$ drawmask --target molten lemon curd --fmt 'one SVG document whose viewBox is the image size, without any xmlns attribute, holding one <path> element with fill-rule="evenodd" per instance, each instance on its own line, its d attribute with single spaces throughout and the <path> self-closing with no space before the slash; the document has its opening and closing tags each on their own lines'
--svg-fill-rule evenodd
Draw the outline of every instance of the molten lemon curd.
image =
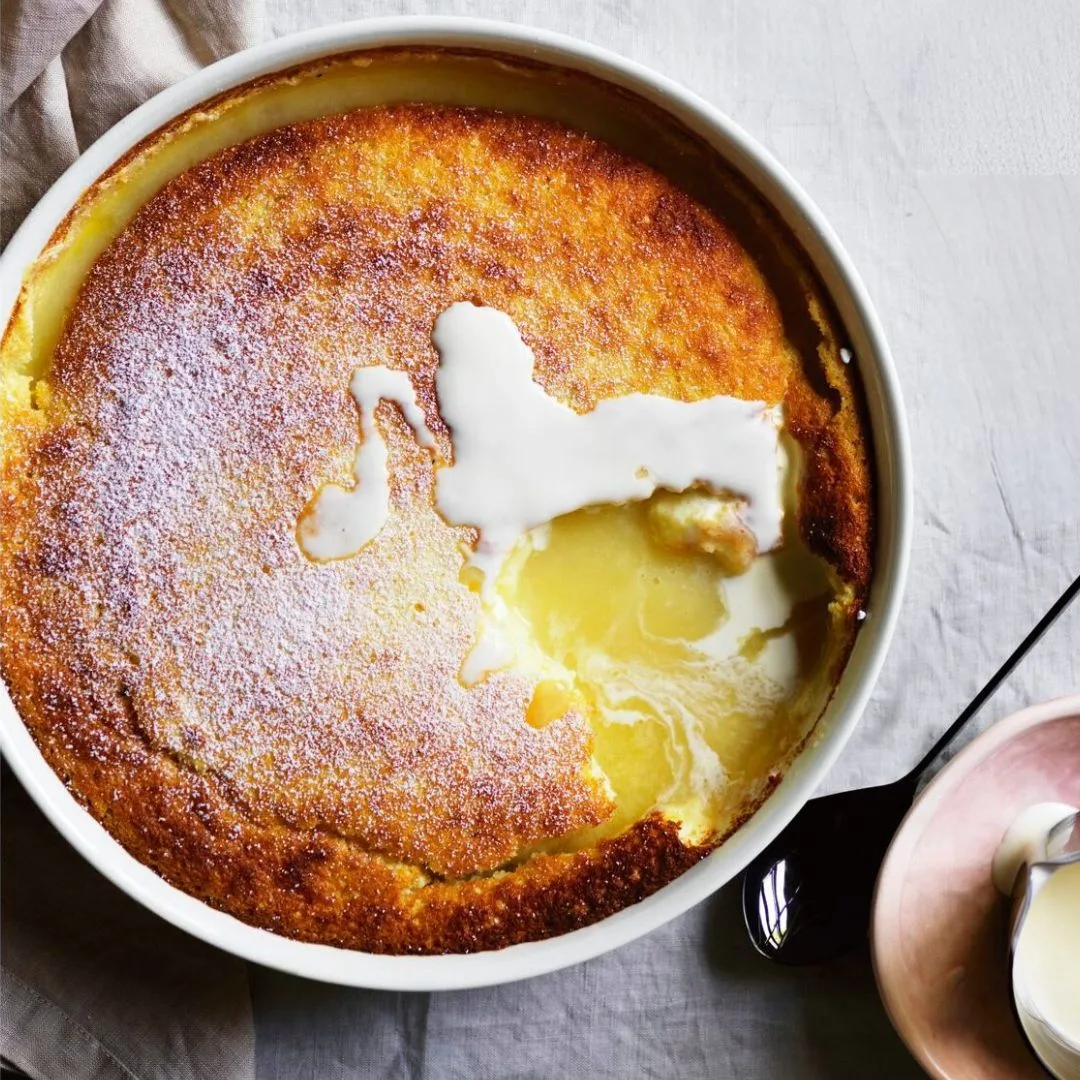
<svg viewBox="0 0 1080 1080">
<path fill-rule="evenodd" d="M 518 666 L 535 671 L 538 681 L 526 720 L 535 726 L 553 723 L 573 709 L 587 714 L 595 735 L 594 762 L 607 780 L 616 810 L 602 826 L 541 846 L 546 850 L 574 850 L 616 833 L 655 810 L 681 822 L 684 839 L 693 842 L 730 827 L 737 812 L 806 735 L 827 695 L 830 608 L 838 590 L 824 562 L 809 554 L 790 529 L 782 549 L 760 556 L 742 574 L 732 575 L 730 548 L 720 549 L 706 537 L 694 551 L 685 526 L 688 521 L 715 518 L 720 499 L 694 492 L 679 495 L 659 493 L 649 502 L 584 509 L 561 518 L 523 541 L 500 576 L 498 609 L 488 615 L 513 642 Z"/>
</svg>

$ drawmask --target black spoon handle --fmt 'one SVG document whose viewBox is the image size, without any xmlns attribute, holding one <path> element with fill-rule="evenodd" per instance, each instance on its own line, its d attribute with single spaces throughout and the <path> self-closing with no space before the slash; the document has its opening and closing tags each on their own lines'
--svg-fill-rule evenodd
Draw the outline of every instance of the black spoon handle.
<svg viewBox="0 0 1080 1080">
<path fill-rule="evenodd" d="M 1080 577 L 1077 577 L 1045 614 L 959 716 L 904 780 L 916 780 L 992 696 L 1028 652 L 1080 593 Z"/>
</svg>

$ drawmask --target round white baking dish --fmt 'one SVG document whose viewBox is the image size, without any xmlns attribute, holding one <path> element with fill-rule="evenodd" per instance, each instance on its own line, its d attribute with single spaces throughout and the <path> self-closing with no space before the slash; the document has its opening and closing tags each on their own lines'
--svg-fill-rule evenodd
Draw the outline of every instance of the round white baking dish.
<svg viewBox="0 0 1080 1080">
<path fill-rule="evenodd" d="M 761 147 L 715 107 L 665 77 L 600 48 L 557 34 L 486 20 L 396 17 L 332 26 L 267 43 L 221 61 L 157 95 L 105 134 L 60 178 L 25 221 L 0 259 L 0 326 L 9 318 L 24 274 L 79 196 L 131 147 L 176 116 L 218 93 L 254 78 L 337 52 L 398 45 L 420 45 L 489 50 L 581 71 L 650 100 L 711 146 L 768 201 L 801 242 L 831 297 L 855 353 L 865 387 L 875 449 L 879 505 L 875 575 L 867 619 L 833 699 L 813 738 L 768 800 L 736 834 L 694 868 L 646 900 L 586 928 L 554 938 L 471 955 L 385 957 L 295 941 L 247 925 L 175 889 L 132 857 L 79 805 L 43 759 L 2 686 L 0 690 L 0 747 L 20 780 L 53 824 L 82 855 L 123 890 L 170 922 L 216 946 L 253 961 L 311 978 L 363 987 L 408 990 L 453 989 L 503 983 L 544 973 L 596 956 L 651 931 L 691 907 L 735 876 L 790 820 L 812 794 L 853 732 L 877 678 L 898 614 L 908 562 L 912 513 L 911 468 L 906 422 L 895 370 L 875 311 L 851 262 L 829 225 L 788 173 Z"/>
</svg>

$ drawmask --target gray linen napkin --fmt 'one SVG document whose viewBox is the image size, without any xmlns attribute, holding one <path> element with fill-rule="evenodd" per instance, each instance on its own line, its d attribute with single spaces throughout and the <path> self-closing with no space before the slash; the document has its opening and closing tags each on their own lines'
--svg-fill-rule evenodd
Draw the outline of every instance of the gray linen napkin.
<svg viewBox="0 0 1080 1080">
<path fill-rule="evenodd" d="M 0 1048 L 4 1064 L 39 1080 L 250 1080 L 254 1077 L 254 1031 L 244 963 L 186 936 L 140 907 L 94 871 L 53 830 L 5 766 L 2 781 Z M 66 167 L 107 128 L 155 92 L 216 59 L 253 43 L 259 37 L 254 3 L 201 0 L 4 0 L 0 12 L 0 102 L 3 112 L 0 146 L 0 234 L 4 245 L 27 212 Z"/>
<path fill-rule="evenodd" d="M 101 134 L 153 94 L 215 60 L 255 43 L 261 36 L 261 5 L 254 0 L 5 0 L 0 7 L 0 103 L 2 110 L 2 199 L 0 203 L 0 242 L 5 244 L 21 220 L 62 171 Z"/>
<path fill-rule="evenodd" d="M 3 937 L 0 943 L 0 1047 L 5 1062 L 39 1080 L 254 1080 L 254 1035 L 245 964 L 170 926 L 121 892 L 82 860 L 50 826 L 5 766 L 0 794 L 3 829 L 0 862 Z"/>
</svg>

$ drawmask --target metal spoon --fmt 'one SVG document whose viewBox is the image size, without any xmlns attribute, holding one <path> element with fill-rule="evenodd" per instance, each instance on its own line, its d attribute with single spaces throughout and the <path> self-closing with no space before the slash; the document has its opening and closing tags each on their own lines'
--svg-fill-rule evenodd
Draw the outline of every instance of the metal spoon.
<svg viewBox="0 0 1080 1080">
<path fill-rule="evenodd" d="M 866 937 L 874 885 L 889 843 L 914 800 L 920 776 L 976 714 L 1029 651 L 1080 592 L 1080 576 L 1067 589 L 912 771 L 892 784 L 851 791 L 810 800 L 781 834 L 744 871 L 742 894 L 744 920 L 753 945 L 766 958 L 790 965 L 816 964 L 838 957 Z"/>
</svg>

